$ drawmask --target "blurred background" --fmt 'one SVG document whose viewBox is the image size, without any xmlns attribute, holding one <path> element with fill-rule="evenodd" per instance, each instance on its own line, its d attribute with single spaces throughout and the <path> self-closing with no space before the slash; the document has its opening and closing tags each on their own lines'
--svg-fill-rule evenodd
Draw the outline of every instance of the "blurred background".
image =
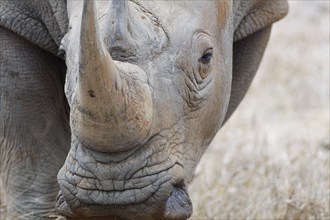
<svg viewBox="0 0 330 220">
<path fill-rule="evenodd" d="M 232 117 L 220 131 L 204 156 L 197 169 L 195 178 L 190 187 L 191 194 L 194 207 L 194 214 L 190 219 L 330 219 L 330 188 L 329 105 L 330 91 L 329 68 L 330 40 L 329 27 L 330 1 L 292 1 L 290 3 L 290 11 L 288 16 L 273 26 L 272 35 L 261 65 L 256 77 L 246 97 Z"/>
</svg>

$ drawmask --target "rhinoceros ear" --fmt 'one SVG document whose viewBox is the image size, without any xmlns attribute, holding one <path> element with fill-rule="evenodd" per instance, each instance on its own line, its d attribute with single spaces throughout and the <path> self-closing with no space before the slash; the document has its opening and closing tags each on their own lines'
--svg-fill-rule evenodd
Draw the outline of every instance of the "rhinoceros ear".
<svg viewBox="0 0 330 220">
<path fill-rule="evenodd" d="M 288 11 L 288 5 L 286 1 L 282 0 L 247 0 L 249 1 L 234 0 L 233 10 L 234 14 L 233 57 L 233 72 L 231 96 L 225 120 L 226 122 L 237 107 L 243 98 L 258 68 L 268 41 L 272 24 L 285 16 Z"/>
</svg>

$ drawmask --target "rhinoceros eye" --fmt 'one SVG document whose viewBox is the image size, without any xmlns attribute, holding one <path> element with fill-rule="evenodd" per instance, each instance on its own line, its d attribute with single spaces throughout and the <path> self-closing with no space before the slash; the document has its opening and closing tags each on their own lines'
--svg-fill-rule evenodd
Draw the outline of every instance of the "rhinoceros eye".
<svg viewBox="0 0 330 220">
<path fill-rule="evenodd" d="M 213 55 L 213 48 L 208 48 L 210 49 L 205 50 L 203 54 L 199 59 L 199 72 L 202 79 L 203 79 L 208 76 L 208 75 L 211 70 L 211 66 L 213 65 L 210 65 Z"/>
<path fill-rule="evenodd" d="M 205 64 L 209 64 L 213 55 L 213 48 L 208 48 L 210 49 L 207 49 L 199 60 L 201 63 Z"/>
</svg>

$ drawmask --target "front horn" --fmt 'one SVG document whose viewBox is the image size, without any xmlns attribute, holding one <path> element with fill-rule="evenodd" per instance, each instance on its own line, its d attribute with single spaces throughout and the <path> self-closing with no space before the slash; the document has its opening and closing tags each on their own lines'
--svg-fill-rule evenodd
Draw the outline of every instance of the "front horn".
<svg viewBox="0 0 330 220">
<path fill-rule="evenodd" d="M 67 71 L 71 74 L 73 74 L 77 77 L 67 77 L 72 80 L 76 79 L 75 83 L 70 84 L 75 86 L 72 90 L 72 95 L 70 103 L 71 107 L 70 120 L 73 137 L 74 136 L 87 147 L 102 152 L 111 152 L 126 151 L 140 144 L 147 139 L 150 131 L 152 116 L 152 101 L 146 73 L 139 67 L 126 62 L 119 62 L 112 59 L 100 35 L 98 20 L 96 13 L 96 8 L 94 0 L 84 0 L 83 5 L 79 38 L 79 46 L 77 47 L 78 63 L 74 64 L 79 67 Z M 66 42 L 71 42 L 77 39 L 71 39 Z M 72 33 L 72 37 L 76 36 Z"/>
</svg>

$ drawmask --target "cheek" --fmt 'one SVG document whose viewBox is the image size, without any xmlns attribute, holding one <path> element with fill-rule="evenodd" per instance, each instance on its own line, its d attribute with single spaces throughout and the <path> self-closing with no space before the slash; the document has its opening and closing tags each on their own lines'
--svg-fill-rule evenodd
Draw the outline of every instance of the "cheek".
<svg viewBox="0 0 330 220">
<path fill-rule="evenodd" d="M 211 140 L 217 132 L 220 125 L 220 120 L 222 113 L 218 106 L 220 105 L 218 100 L 215 100 L 215 102 L 209 102 L 205 108 L 204 112 L 202 113 L 203 115 L 199 120 L 199 135 L 201 135 L 202 139 L 205 140 L 211 141 Z"/>
<path fill-rule="evenodd" d="M 230 97 L 231 83 L 231 75 L 226 71 L 222 71 L 218 73 L 215 78 L 214 76 L 212 88 L 210 88 L 210 93 L 207 100 L 204 104 L 199 120 L 200 133 L 203 137 L 203 139 L 212 139 L 215 135 L 220 127 L 225 117 L 229 102 Z"/>
</svg>

